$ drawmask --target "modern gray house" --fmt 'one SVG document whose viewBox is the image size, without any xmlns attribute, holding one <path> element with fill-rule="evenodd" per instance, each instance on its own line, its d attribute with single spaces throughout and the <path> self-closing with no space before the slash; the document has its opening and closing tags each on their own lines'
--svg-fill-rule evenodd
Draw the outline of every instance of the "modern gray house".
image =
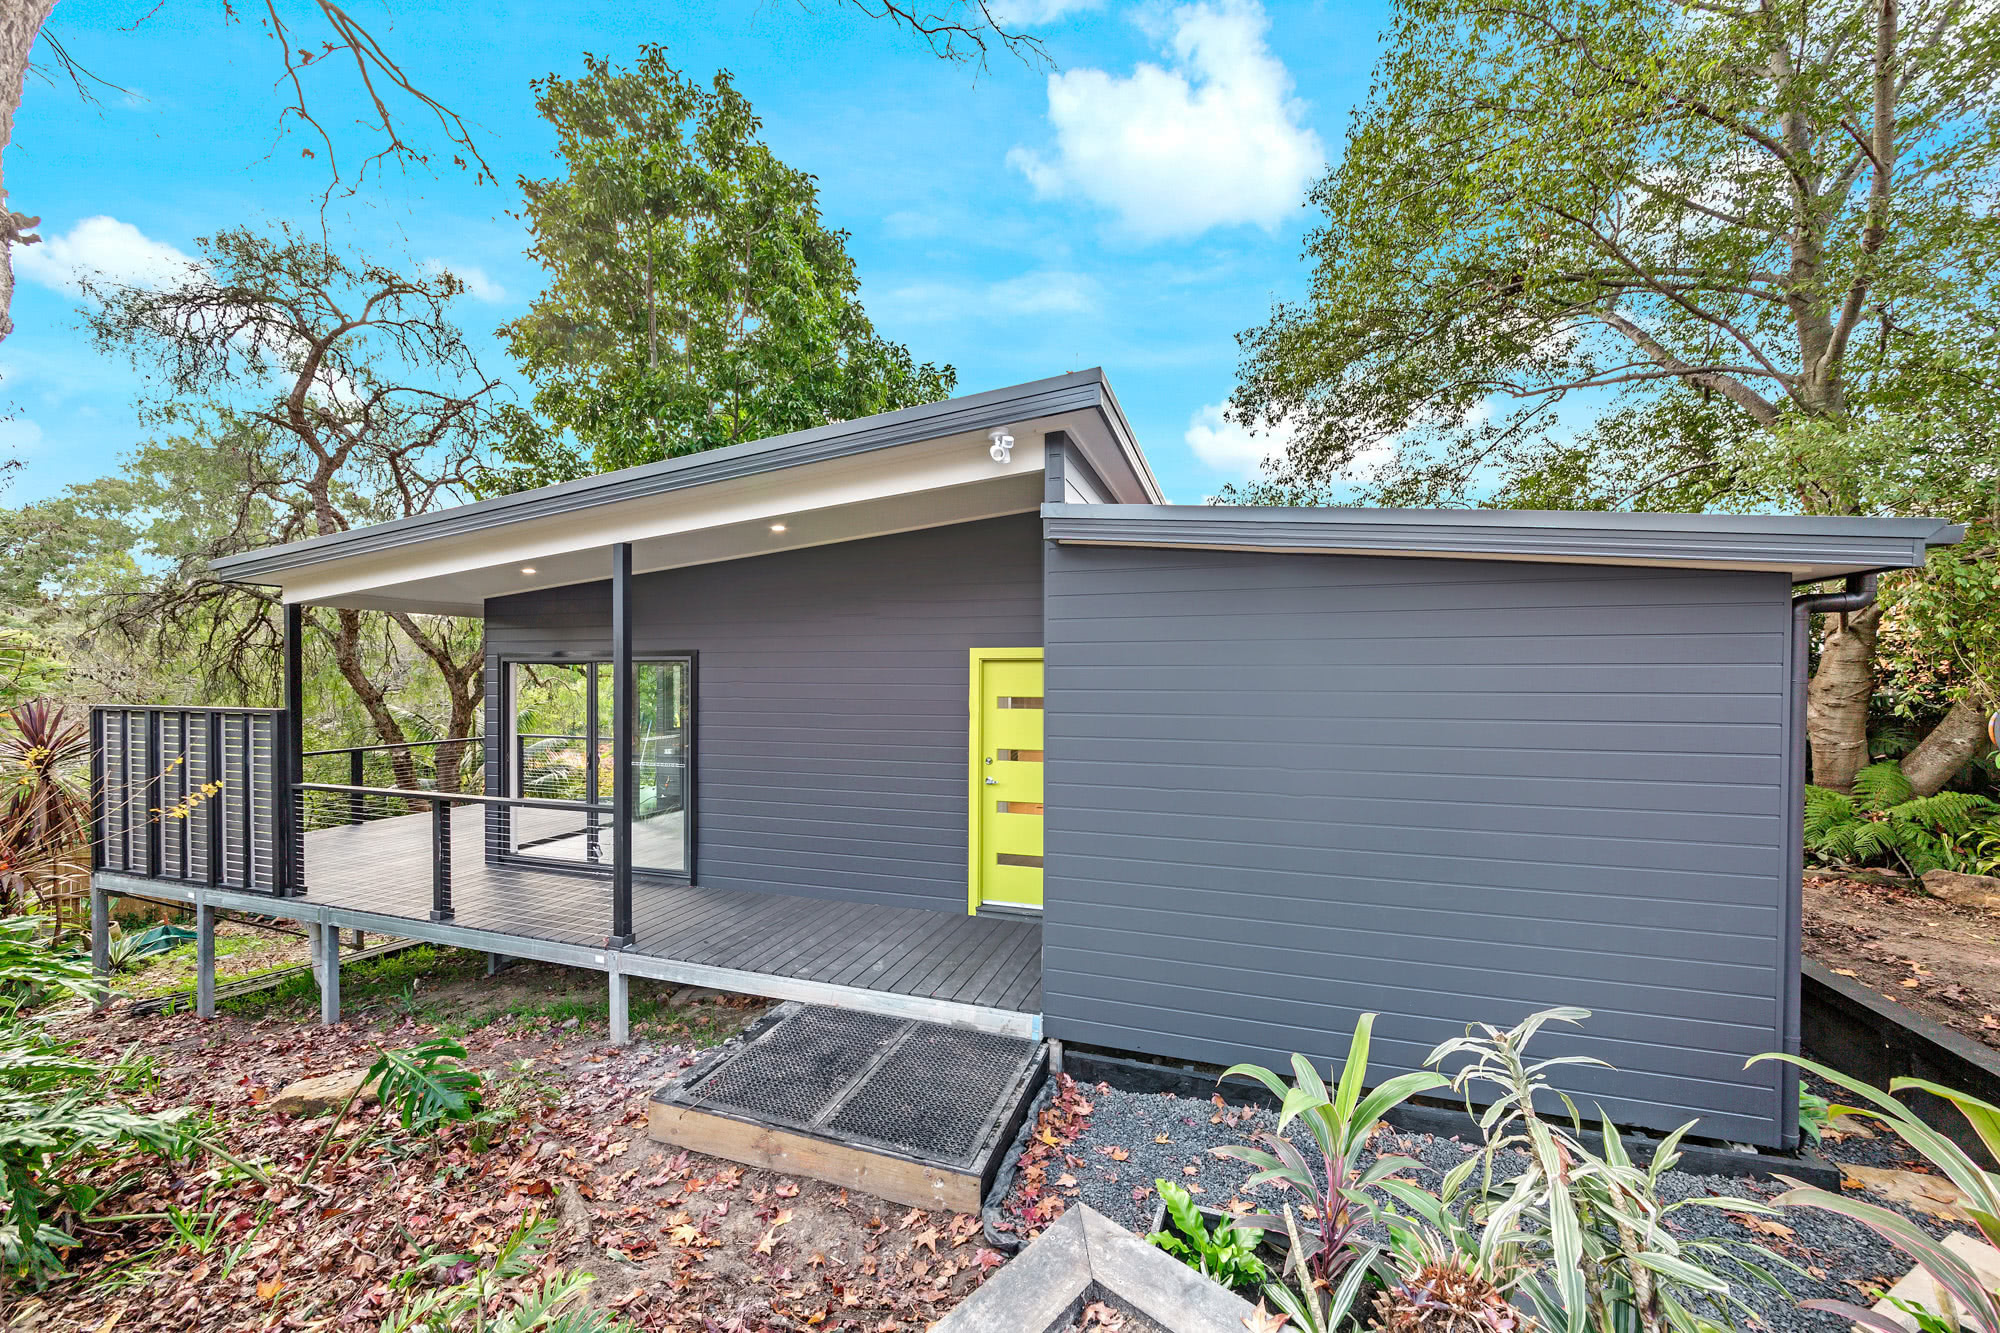
<svg viewBox="0 0 2000 1333">
<path fill-rule="evenodd" d="M 1187 1061 L 1337 1059 L 1358 1012 L 1377 1011 L 1377 1073 L 1415 1065 L 1440 1038 L 1563 1003 L 1594 1011 L 1583 1031 L 1546 1040 L 1617 1066 L 1570 1071 L 1568 1089 L 1622 1122 L 1782 1147 L 1797 1140 L 1794 1074 L 1747 1056 L 1797 1048 L 1804 626 L 1796 585 L 1847 579 L 1851 606 L 1880 571 L 1914 567 L 1961 532 L 1939 521 L 1654 514 L 1197 507 L 1167 505 L 1104 376 L 1088 371 L 658 463 L 229 558 L 218 574 L 279 589 L 289 612 L 287 698 L 277 710 L 111 707 L 97 711 L 98 921 L 109 894 L 138 893 L 304 921 L 319 941 L 325 1016 L 337 1018 L 341 930 L 391 933 L 607 972 L 620 1038 L 628 978 L 651 977 Z M 475 616 L 486 626 L 486 731 L 467 759 L 306 749 L 299 609 L 310 605 Z"/>
</svg>

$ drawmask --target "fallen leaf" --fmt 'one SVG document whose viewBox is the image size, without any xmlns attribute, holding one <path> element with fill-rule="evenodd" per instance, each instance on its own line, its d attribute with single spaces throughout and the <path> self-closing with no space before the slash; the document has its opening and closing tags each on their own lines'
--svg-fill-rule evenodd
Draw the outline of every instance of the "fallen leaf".
<svg viewBox="0 0 2000 1333">
<path fill-rule="evenodd" d="M 937 1243 L 940 1238 L 940 1232 L 934 1228 L 929 1228 L 915 1236 L 913 1240 L 913 1247 L 921 1246 L 929 1250 L 932 1254 L 936 1253 Z"/>
<path fill-rule="evenodd" d="M 1853 969 L 1841 968 L 1833 969 L 1834 974 L 1849 977 L 1855 977 L 1859 974 Z"/>
<path fill-rule="evenodd" d="M 1073 1174 L 1065 1173 L 1056 1180 L 1055 1185 L 1059 1188 L 1072 1188 L 1077 1186 L 1078 1182 L 1076 1177 Z"/>
<path fill-rule="evenodd" d="M 1191 1164 L 1183 1167 L 1182 1171 L 1184 1175 L 1191 1176 L 1197 1175 L 1199 1170 L 1198 1166 Z"/>
<path fill-rule="evenodd" d="M 284 1289 L 284 1283 L 282 1277 L 273 1277 L 269 1279 L 260 1279 L 257 1284 L 256 1292 L 259 1300 L 266 1303 L 273 1301 Z"/>
<path fill-rule="evenodd" d="M 1288 1317 L 1282 1314 L 1267 1312 L 1260 1298 L 1257 1308 L 1242 1318 L 1243 1325 L 1253 1333 L 1280 1333 L 1288 1321 Z"/>
<path fill-rule="evenodd" d="M 1916 988 L 1920 987 L 1922 983 L 1918 978 L 1906 978 L 1897 983 L 1904 988 Z"/>
<path fill-rule="evenodd" d="M 754 1248 L 757 1254 L 769 1255 L 777 1242 L 775 1228 L 770 1228 L 765 1231 L 762 1236 L 756 1243 Z"/>
<path fill-rule="evenodd" d="M 1154 1143 L 1163 1145 L 1171 1143 L 1170 1135 L 1164 1133 L 1160 1133 L 1154 1137 Z"/>
</svg>

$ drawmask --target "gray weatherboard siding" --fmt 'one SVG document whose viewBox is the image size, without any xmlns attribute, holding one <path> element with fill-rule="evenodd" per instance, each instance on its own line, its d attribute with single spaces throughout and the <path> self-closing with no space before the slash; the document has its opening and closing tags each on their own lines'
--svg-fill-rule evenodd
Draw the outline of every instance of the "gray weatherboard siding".
<svg viewBox="0 0 2000 1333">
<path fill-rule="evenodd" d="M 1575 1004 L 1595 1011 L 1579 1036 L 1553 1031 L 1536 1042 L 1542 1054 L 1591 1053 L 1619 1069 L 1565 1069 L 1562 1084 L 1623 1122 L 1665 1129 L 1700 1115 L 1703 1133 L 1776 1145 L 1786 1134 L 1782 1075 L 1744 1059 L 1785 1044 L 1786 820 L 1788 581 L 1782 574 L 1050 545 L 1046 562 L 1047 902 L 1044 924 L 1045 1027 L 1049 1037 L 1210 1062 L 1338 1059 L 1357 1013 L 1376 1010 L 1375 1070 L 1416 1067 L 1433 1044 L 1480 1020 L 1508 1026 L 1538 1008 Z"/>
<path fill-rule="evenodd" d="M 635 655 L 688 651 L 696 655 L 696 879 L 699 884 L 964 912 L 966 903 L 967 699 L 970 648 L 1039 646 L 1042 626 L 1040 526 L 1036 516 L 1026 515 L 634 576 Z M 534 592 L 486 603 L 489 736 L 508 732 L 500 698 L 501 658 L 604 655 L 608 651 L 609 583 Z"/>
</svg>

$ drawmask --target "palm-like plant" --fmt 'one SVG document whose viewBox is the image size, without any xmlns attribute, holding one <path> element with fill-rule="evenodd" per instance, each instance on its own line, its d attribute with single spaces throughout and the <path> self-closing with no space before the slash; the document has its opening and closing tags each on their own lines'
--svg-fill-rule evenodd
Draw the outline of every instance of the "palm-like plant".
<svg viewBox="0 0 2000 1333">
<path fill-rule="evenodd" d="M 10 709 L 0 730 L 0 912 L 18 912 L 35 905 L 60 908 L 64 888 L 87 866 L 89 811 L 86 775 L 90 744 L 87 724 L 68 719 L 63 709 L 43 701 L 32 701 Z"/>
<path fill-rule="evenodd" d="M 1473 1216 L 1480 1226 L 1476 1270 L 1485 1275 L 1520 1274 L 1517 1289 L 1545 1328 L 1570 1333 L 1666 1333 L 1719 1333 L 1723 1327 L 1698 1311 L 1740 1305 L 1726 1281 L 1705 1264 L 1707 1256 L 1724 1254 L 1756 1278 L 1781 1290 L 1762 1263 L 1780 1261 L 1753 1246 L 1677 1239 L 1667 1225 L 1672 1213 L 1689 1205 L 1768 1214 L 1772 1209 L 1750 1199 L 1716 1196 L 1665 1203 L 1659 1198 L 1660 1179 L 1678 1160 L 1678 1145 L 1694 1121 L 1666 1136 L 1644 1169 L 1633 1162 L 1609 1117 L 1601 1117 L 1603 1151 L 1595 1154 L 1582 1143 L 1583 1122 L 1572 1100 L 1549 1083 L 1546 1071 L 1563 1066 L 1609 1066 L 1593 1057 L 1567 1055 L 1529 1062 L 1524 1047 L 1549 1022 L 1577 1023 L 1590 1016 L 1586 1009 L 1558 1008 L 1537 1013 L 1506 1032 L 1485 1024 L 1434 1049 L 1425 1064 L 1464 1059 L 1451 1085 L 1462 1092 L 1482 1085 L 1493 1097 L 1478 1121 L 1486 1140 L 1483 1152 L 1447 1177 L 1444 1197 L 1448 1202 L 1480 1164 Z M 1511 1150 L 1526 1157 L 1526 1167 L 1503 1183 L 1493 1180 L 1495 1160 Z M 1567 1111 L 1567 1126 L 1540 1113 L 1536 1106 L 1560 1103 Z M 1407 1203 L 1417 1203 L 1416 1193 L 1389 1182 L 1384 1190 Z"/>
<path fill-rule="evenodd" d="M 1810 1187 L 1797 1187 L 1778 1197 L 1781 1206 L 1818 1208 L 1860 1222 L 1911 1257 L 1956 1308 L 1922 1312 L 1938 1318 L 1918 1325 L 2000 1333 L 2000 1300 L 1972 1267 L 1902 1215 L 1877 1205 Z M 1810 1071 L 1870 1104 L 1829 1106 L 1828 1116 L 1868 1116 L 1881 1122 L 1952 1181 L 1970 1202 L 1961 1209 L 1974 1221 L 1987 1245 L 2000 1252 L 2000 1178 L 1982 1169 L 1960 1146 L 1922 1120 L 1898 1099 L 1820 1064 L 1797 1056 L 1772 1052 L 1750 1061 L 1777 1060 Z M 2000 1160 L 2000 1107 L 1926 1080 L 1899 1077 L 1890 1083 L 1889 1094 L 1912 1090 L 1933 1094 L 1952 1103 L 1968 1121 L 1990 1153 Z M 1877 1313 L 1842 1301 L 1817 1299 L 1804 1302 L 1803 1307 L 1831 1312 L 1861 1328 L 1904 1333 L 1904 1326 Z"/>
<path fill-rule="evenodd" d="M 1336 1086 L 1331 1092 L 1308 1060 L 1297 1054 L 1291 1060 L 1296 1083 L 1289 1085 L 1267 1068 L 1250 1064 L 1235 1065 L 1222 1076 L 1241 1074 L 1255 1078 L 1282 1100 L 1276 1132 L 1260 1132 L 1253 1138 L 1270 1150 L 1232 1145 L 1215 1149 L 1217 1155 L 1239 1159 L 1259 1168 L 1247 1185 L 1279 1182 L 1298 1190 L 1319 1230 L 1316 1242 L 1306 1245 L 1288 1204 L 1281 1215 L 1261 1214 L 1240 1218 L 1241 1225 L 1287 1231 L 1293 1243 L 1287 1268 L 1301 1283 L 1297 1292 L 1273 1283 L 1267 1294 L 1304 1329 L 1334 1328 L 1345 1318 L 1378 1251 L 1359 1240 L 1370 1207 L 1365 1190 L 1402 1168 L 1417 1165 L 1409 1158 L 1384 1156 L 1362 1169 L 1359 1163 L 1374 1125 L 1392 1108 L 1422 1092 L 1446 1085 L 1439 1074 L 1422 1070 L 1395 1076 L 1363 1096 L 1374 1013 L 1359 1018 L 1343 1068 L 1333 1072 Z M 1321 1159 L 1317 1169 L 1283 1133 L 1296 1120 L 1305 1124 Z"/>
</svg>

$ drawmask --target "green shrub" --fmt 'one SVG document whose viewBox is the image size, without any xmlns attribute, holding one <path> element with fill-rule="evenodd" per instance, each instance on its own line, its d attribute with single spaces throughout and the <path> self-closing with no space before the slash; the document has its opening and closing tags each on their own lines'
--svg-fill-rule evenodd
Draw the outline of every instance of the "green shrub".
<svg viewBox="0 0 2000 1333">
<path fill-rule="evenodd" d="M 476 1254 L 433 1255 L 393 1284 L 402 1294 L 380 1324 L 381 1333 L 458 1333 L 469 1328 L 484 1333 L 637 1333 L 630 1321 L 609 1312 L 579 1307 L 581 1297 L 594 1278 L 587 1272 L 552 1273 L 514 1290 L 537 1269 L 540 1253 L 555 1230 L 554 1222 L 540 1219 L 517 1228 L 488 1262 Z M 458 1282 L 424 1287 L 426 1276 L 463 1268 L 473 1270 Z"/>
<path fill-rule="evenodd" d="M 86 998 L 97 993 L 87 962 L 43 947 L 36 918 L 0 918 L 0 1185 L 7 1206 L 0 1220 L 0 1264 L 16 1275 L 40 1283 L 63 1272 L 59 1251 L 78 1245 L 75 1229 L 133 1181 L 128 1169 L 143 1155 L 185 1158 L 201 1148 L 187 1107 L 155 1114 L 126 1109 L 115 1097 L 146 1076 L 146 1066 L 134 1060 L 108 1065 L 75 1055 L 80 1042 L 57 1037 L 29 1007 L 59 997 Z"/>
<path fill-rule="evenodd" d="M 1263 1236 L 1262 1230 L 1238 1225 L 1234 1219 L 1221 1219 L 1211 1233 L 1188 1190 L 1164 1179 L 1154 1181 L 1167 1213 L 1168 1227 L 1146 1235 L 1146 1240 L 1223 1285 L 1241 1292 L 1255 1292 L 1267 1278 L 1266 1268 L 1255 1252 Z"/>
</svg>

